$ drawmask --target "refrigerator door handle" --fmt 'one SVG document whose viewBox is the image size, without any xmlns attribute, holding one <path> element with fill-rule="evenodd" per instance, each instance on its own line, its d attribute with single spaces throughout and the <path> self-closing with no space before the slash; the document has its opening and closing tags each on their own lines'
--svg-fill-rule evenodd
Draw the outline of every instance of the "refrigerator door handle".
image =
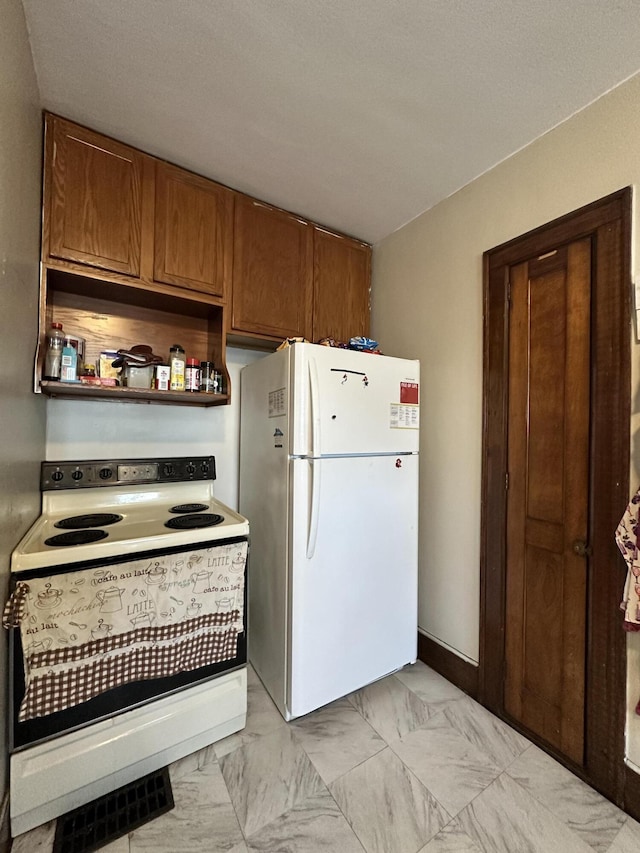
<svg viewBox="0 0 640 853">
<path fill-rule="evenodd" d="M 320 414 L 319 391 L 319 386 L 316 361 L 311 357 L 308 363 L 309 374 L 310 394 L 311 420 L 311 444 L 310 453 L 311 457 L 319 455 L 320 445 Z"/>
<path fill-rule="evenodd" d="M 309 528 L 306 553 L 307 560 L 313 559 L 315 551 L 317 539 L 319 515 L 320 491 L 320 476 L 321 466 L 317 464 L 313 459 L 308 460 L 310 466 L 311 484 L 311 503 L 309 517 Z"/>
</svg>

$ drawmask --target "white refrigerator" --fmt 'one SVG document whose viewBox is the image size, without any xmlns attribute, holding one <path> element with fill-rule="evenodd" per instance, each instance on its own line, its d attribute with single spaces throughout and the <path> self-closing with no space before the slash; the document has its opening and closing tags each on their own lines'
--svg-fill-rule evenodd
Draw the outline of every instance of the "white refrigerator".
<svg viewBox="0 0 640 853">
<path fill-rule="evenodd" d="M 417 660 L 417 566 L 419 407 L 419 362 L 311 344 L 297 343 L 246 366 L 241 372 L 240 511 L 250 520 L 251 546 L 248 574 L 248 640 L 250 661 L 286 720 L 301 716 Z"/>
</svg>

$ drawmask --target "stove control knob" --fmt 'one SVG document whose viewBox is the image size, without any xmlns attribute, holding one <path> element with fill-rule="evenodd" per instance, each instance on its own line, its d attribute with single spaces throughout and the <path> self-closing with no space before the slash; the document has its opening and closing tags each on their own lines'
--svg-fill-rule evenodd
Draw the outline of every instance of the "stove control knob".
<svg viewBox="0 0 640 853">
<path fill-rule="evenodd" d="M 209 465 L 206 461 L 201 464 L 201 471 L 204 475 L 208 474 L 209 470 Z"/>
<path fill-rule="evenodd" d="M 111 469 L 106 467 L 99 470 L 99 475 L 100 479 L 105 480 L 106 480 L 110 479 L 113 475 L 113 473 Z"/>
<path fill-rule="evenodd" d="M 164 476 L 169 477 L 174 476 L 175 473 L 173 464 L 169 463 L 165 463 L 163 466 L 163 472 Z"/>
<path fill-rule="evenodd" d="M 189 475 L 194 475 L 196 471 L 196 466 L 192 463 L 188 463 L 186 467 L 186 470 Z"/>
<path fill-rule="evenodd" d="M 76 481 L 78 481 L 82 479 L 84 475 L 82 471 L 80 470 L 76 470 L 72 472 L 72 478 Z"/>
<path fill-rule="evenodd" d="M 58 470 L 56 470 L 56 471 L 52 473 L 51 478 L 54 482 L 58 482 L 62 480 L 64 475 L 62 471 Z"/>
</svg>

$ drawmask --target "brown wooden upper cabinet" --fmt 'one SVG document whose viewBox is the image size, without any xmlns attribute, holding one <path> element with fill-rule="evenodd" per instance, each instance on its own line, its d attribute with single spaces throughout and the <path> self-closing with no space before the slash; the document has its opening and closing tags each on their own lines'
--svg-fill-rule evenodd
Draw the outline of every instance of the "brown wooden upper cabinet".
<svg viewBox="0 0 640 853">
<path fill-rule="evenodd" d="M 222 186 L 164 162 L 156 162 L 156 169 L 154 281 L 175 285 L 224 298 L 231 267 L 234 192 Z"/>
<path fill-rule="evenodd" d="M 54 115 L 46 114 L 44 203 L 42 257 L 46 279 L 49 272 L 79 276 L 75 288 L 79 294 L 91 286 L 82 284 L 83 278 L 109 283 L 109 297 L 126 304 L 144 302 L 143 294 L 178 300 L 178 308 L 187 316 L 200 313 L 201 305 L 220 306 L 225 333 L 273 342 L 298 335 L 314 341 L 327 336 L 346 342 L 351 336 L 368 334 L 369 318 L 370 246 L 330 232 L 300 217 L 247 196 Z"/>
<path fill-rule="evenodd" d="M 369 303 L 371 247 L 355 240 L 328 232 L 316 226 L 314 230 L 314 295 L 313 318 L 313 341 L 331 337 L 339 341 L 348 341 L 352 336 L 369 335 Z"/>
<path fill-rule="evenodd" d="M 45 162 L 51 166 L 47 176 L 50 205 L 46 207 L 48 231 L 48 252 L 51 257 L 84 264 L 131 276 L 140 276 L 142 174 L 145 155 L 124 145 L 54 116 L 47 115 L 47 137 L 48 155 Z"/>
<path fill-rule="evenodd" d="M 312 332 L 312 285 L 313 226 L 293 215 L 238 194 L 235 203 L 235 218 L 233 248 L 233 285 L 231 329 L 235 332 L 277 338 L 303 336 L 309 338 Z"/>
</svg>

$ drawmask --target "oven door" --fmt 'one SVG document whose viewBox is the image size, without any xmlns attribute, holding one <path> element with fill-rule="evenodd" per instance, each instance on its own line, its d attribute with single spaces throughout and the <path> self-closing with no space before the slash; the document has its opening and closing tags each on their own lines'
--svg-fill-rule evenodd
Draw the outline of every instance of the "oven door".
<svg viewBox="0 0 640 853">
<path fill-rule="evenodd" d="M 10 750 L 14 752 L 113 716 L 212 679 L 246 664 L 246 570 L 249 541 L 244 537 L 199 543 L 193 547 L 168 549 L 19 573 L 11 575 L 12 593 L 21 580 L 28 585 L 25 611 L 19 628 L 10 630 Z"/>
</svg>

